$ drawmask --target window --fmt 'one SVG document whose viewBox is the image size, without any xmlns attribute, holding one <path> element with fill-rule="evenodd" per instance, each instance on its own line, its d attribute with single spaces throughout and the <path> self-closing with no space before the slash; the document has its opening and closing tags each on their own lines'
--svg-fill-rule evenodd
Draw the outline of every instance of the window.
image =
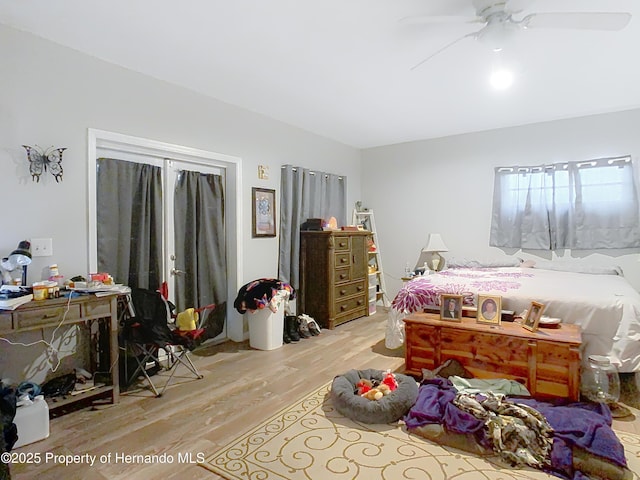
<svg viewBox="0 0 640 480">
<path fill-rule="evenodd" d="M 637 192 L 632 162 L 630 156 L 586 161 L 528 167 L 499 167 L 495 169 L 494 194 L 490 246 L 552 250 L 563 248 L 580 249 L 606 249 L 640 247 L 640 223 Z"/>
</svg>

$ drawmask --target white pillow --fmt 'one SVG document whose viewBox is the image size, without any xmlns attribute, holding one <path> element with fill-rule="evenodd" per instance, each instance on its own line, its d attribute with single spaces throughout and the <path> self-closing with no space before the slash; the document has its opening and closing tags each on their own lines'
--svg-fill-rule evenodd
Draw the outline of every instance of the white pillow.
<svg viewBox="0 0 640 480">
<path fill-rule="evenodd" d="M 514 267 L 521 266 L 522 259 L 516 258 L 508 257 L 497 260 L 488 260 L 468 259 L 464 258 L 447 260 L 447 267 L 452 268 L 486 268 L 509 267 Z"/>
<path fill-rule="evenodd" d="M 534 268 L 579 273 L 609 275 L 618 275 L 623 276 L 623 272 L 620 266 L 614 265 L 595 265 L 579 261 L 555 260 L 551 261 L 536 261 Z"/>
</svg>

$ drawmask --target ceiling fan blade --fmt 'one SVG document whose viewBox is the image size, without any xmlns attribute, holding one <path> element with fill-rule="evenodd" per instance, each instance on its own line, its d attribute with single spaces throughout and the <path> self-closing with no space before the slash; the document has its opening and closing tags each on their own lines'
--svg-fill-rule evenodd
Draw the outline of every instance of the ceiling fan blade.
<svg viewBox="0 0 640 480">
<path fill-rule="evenodd" d="M 515 14 L 520 13 L 530 7 L 534 0 L 506 0 L 505 11 L 511 14 Z"/>
<path fill-rule="evenodd" d="M 402 24 L 413 25 L 445 24 L 459 24 L 483 22 L 482 18 L 476 16 L 442 15 L 420 15 L 416 16 L 410 16 L 401 18 L 397 21 Z"/>
<path fill-rule="evenodd" d="M 451 42 L 447 44 L 418 63 L 409 70 L 414 70 L 418 68 L 428 61 L 433 58 L 440 53 L 454 45 L 460 41 L 468 37 L 474 37 L 477 35 L 477 31 L 472 33 L 468 34 L 458 38 Z"/>
<path fill-rule="evenodd" d="M 553 13 L 540 13 L 527 15 L 520 23 L 526 28 L 558 28 L 575 29 L 598 30 L 607 30 L 614 31 L 623 29 L 629 22 L 632 14 L 625 12 L 555 12 Z"/>
<path fill-rule="evenodd" d="M 477 14 L 485 17 L 490 13 L 503 12 L 507 14 L 515 14 L 520 13 L 529 7 L 533 0 L 471 0 Z"/>
</svg>

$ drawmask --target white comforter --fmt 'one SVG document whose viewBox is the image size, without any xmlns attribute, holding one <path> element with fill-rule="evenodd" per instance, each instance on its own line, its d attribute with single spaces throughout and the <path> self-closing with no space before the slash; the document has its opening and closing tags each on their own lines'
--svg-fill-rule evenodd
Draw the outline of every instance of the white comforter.
<svg viewBox="0 0 640 480">
<path fill-rule="evenodd" d="M 606 355 L 618 366 L 620 372 L 631 372 L 640 370 L 640 295 L 623 276 L 555 271 L 536 268 L 503 267 L 498 268 L 466 269 L 450 269 L 438 274 L 419 277 L 405 284 L 393 301 L 387 332 L 387 346 L 394 349 L 398 340 L 402 341 L 403 318 L 406 314 L 421 310 L 425 307 L 439 304 L 438 298 L 440 293 L 459 293 L 465 295 L 465 304 L 475 304 L 477 292 L 502 296 L 502 309 L 512 310 L 517 314 L 528 308 L 532 300 L 546 305 L 544 315 L 561 318 L 562 322 L 578 324 L 582 327 L 584 345 L 583 358 L 593 354 Z"/>
</svg>

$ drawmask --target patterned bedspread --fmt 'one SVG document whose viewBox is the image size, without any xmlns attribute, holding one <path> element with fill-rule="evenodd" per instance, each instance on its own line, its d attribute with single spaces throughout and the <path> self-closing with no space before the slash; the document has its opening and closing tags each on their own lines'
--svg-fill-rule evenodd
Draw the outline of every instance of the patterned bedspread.
<svg viewBox="0 0 640 480">
<path fill-rule="evenodd" d="M 507 267 L 470 269 L 451 269 L 435 274 L 417 278 L 406 283 L 394 298 L 390 312 L 386 343 L 389 348 L 396 348 L 404 342 L 402 320 L 405 315 L 420 311 L 427 307 L 439 306 L 440 293 L 462 294 L 466 305 L 475 305 L 477 293 L 502 296 L 502 309 L 514 311 L 517 315 L 529 307 L 532 301 L 543 303 L 546 307 L 543 314 L 561 319 L 563 323 L 573 323 L 581 326 L 584 348 L 583 357 L 593 354 L 609 356 L 613 363 L 617 364 L 620 372 L 630 372 L 640 370 L 640 295 L 623 276 L 549 270 L 537 268 Z"/>
<path fill-rule="evenodd" d="M 518 279 L 525 277 L 533 277 L 532 273 L 520 271 L 506 271 L 498 268 L 486 269 L 451 269 L 438 274 L 418 277 L 406 284 L 393 300 L 392 307 L 402 311 L 415 312 L 429 306 L 439 306 L 439 295 L 443 293 L 464 295 L 465 305 L 475 305 L 475 296 L 477 292 L 496 292 L 503 293 L 521 288 L 522 284 Z"/>
</svg>

